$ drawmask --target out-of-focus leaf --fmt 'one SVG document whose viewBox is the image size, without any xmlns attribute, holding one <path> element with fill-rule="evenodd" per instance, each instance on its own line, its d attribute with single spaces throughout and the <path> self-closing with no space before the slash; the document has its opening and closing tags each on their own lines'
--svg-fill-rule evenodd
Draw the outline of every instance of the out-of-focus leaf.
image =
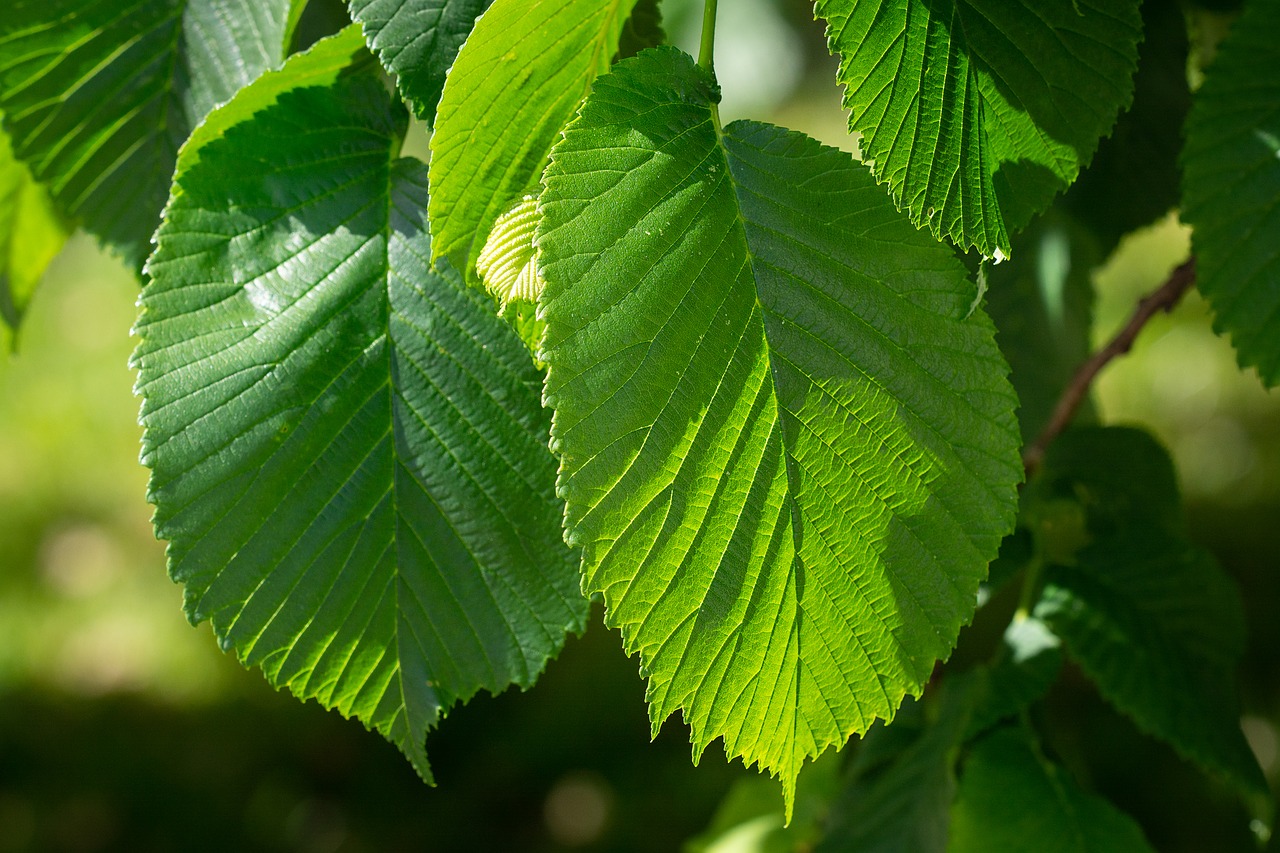
<svg viewBox="0 0 1280 853">
<path fill-rule="evenodd" d="M 0 316 L 15 336 L 34 291 L 48 265 L 61 249 L 70 231 L 66 222 L 56 211 L 46 188 L 34 180 L 25 165 L 14 158 L 7 138 L 0 132 Z"/>
<path fill-rule="evenodd" d="M 1025 729 L 1009 727 L 996 731 L 974 744 L 964 763 L 954 806 L 951 811 L 951 837 L 946 849 L 951 853 L 1103 853 L 1145 853 L 1150 850 L 1139 826 L 1129 817 L 1099 797 L 1086 793 L 1060 768 L 1046 761 Z"/>
</svg>

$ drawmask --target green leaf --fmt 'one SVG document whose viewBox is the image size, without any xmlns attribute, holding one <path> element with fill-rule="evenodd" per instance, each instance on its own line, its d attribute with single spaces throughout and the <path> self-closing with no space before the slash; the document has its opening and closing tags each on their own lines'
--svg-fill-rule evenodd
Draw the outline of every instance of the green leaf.
<svg viewBox="0 0 1280 853">
<path fill-rule="evenodd" d="M 1153 440 L 1135 429 L 1095 428 L 1064 433 L 1050 450 L 1035 488 L 1075 493 L 1087 511 L 1092 541 L 1076 552 L 1073 565 L 1051 565 L 1046 572 L 1046 587 L 1033 613 L 1066 643 L 1067 650 L 1107 699 L 1150 734 L 1171 744 L 1180 754 L 1212 772 L 1230 779 L 1246 794 L 1267 797 L 1268 786 L 1240 729 L 1235 671 L 1244 648 L 1244 621 L 1237 590 L 1209 555 L 1184 540 L 1171 460 Z"/>
<path fill-rule="evenodd" d="M 998 661 L 980 672 L 974 710 L 971 717 L 967 737 L 973 737 L 1000 721 L 1020 714 L 1048 692 L 1060 672 L 1063 658 L 1059 639 L 1038 618 L 1017 616 L 1006 628 Z"/>
<path fill-rule="evenodd" d="M 378 55 L 389 73 L 395 75 L 400 93 L 412 105 L 418 117 L 429 123 L 433 122 L 448 72 L 479 16 L 485 11 L 491 0 L 347 0 L 353 20 L 361 24 L 370 48 Z"/>
<path fill-rule="evenodd" d="M 544 276 L 546 399 L 555 408 L 553 442 L 561 456 L 560 484 L 570 541 L 582 546 L 586 590 L 604 594 L 609 625 L 621 627 L 627 651 L 641 655 L 655 729 L 678 708 L 691 728 L 696 752 L 721 735 L 728 752 L 781 777 L 789 790 L 803 760 L 893 714 L 905 695 L 916 694 L 974 611 L 978 585 L 1012 521 L 1020 467 L 1013 398 L 989 319 L 970 310 L 974 289 L 951 252 L 911 227 L 849 156 L 798 134 L 759 124 L 735 123 L 720 133 L 713 117 L 715 82 L 685 54 L 661 48 L 620 63 L 600 81 L 557 147 L 545 177 L 538 244 Z"/>
<path fill-rule="evenodd" d="M 46 268 L 61 249 L 69 233 L 69 227 L 55 210 L 46 188 L 35 181 L 26 167 L 13 157 L 8 139 L 0 132 L 0 316 L 12 331 L 16 334 L 31 298 Z"/>
<path fill-rule="evenodd" d="M 495 0 L 459 53 L 443 92 L 431 145 L 429 218 L 434 236 L 434 258 L 447 257 L 472 277 L 478 256 L 496 219 L 526 195 L 536 195 L 549 152 L 598 75 L 608 69 L 635 0 Z"/>
<path fill-rule="evenodd" d="M 1261 379 L 1269 386 L 1280 384 L 1280 242 L 1280 82 L 1280 47 L 1274 35 L 1280 31 L 1280 3 L 1251 2 L 1229 32 L 1194 99 L 1187 125 L 1184 151 L 1183 218 L 1193 226 L 1192 245 L 1197 261 L 1197 285 L 1213 307 L 1219 332 L 1229 332 L 1243 367 L 1255 366 Z"/>
<path fill-rule="evenodd" d="M 50 189 L 59 209 L 115 248 L 129 264 L 141 267 L 166 200 L 179 146 L 207 113 L 265 70 L 279 64 L 284 57 L 290 0 L 10 0 L 0 20 L 0 109 L 15 152 Z"/>
<path fill-rule="evenodd" d="M 1101 141 L 1097 153 L 1064 197 L 1065 207 L 1099 238 L 1102 258 L 1110 254 L 1123 236 L 1162 217 L 1179 204 L 1180 169 L 1178 162 L 1182 141 L 1182 130 L 1191 100 L 1188 84 L 1188 22 L 1183 3 L 1173 0 L 1144 0 L 1142 7 L 1144 41 L 1140 48 L 1132 107 L 1121 115 L 1111 135 Z"/>
<path fill-rule="evenodd" d="M 631 14 L 628 18 L 620 36 L 617 59 L 628 58 L 635 56 L 644 49 L 656 47 L 666 43 L 666 34 L 663 28 L 660 8 L 657 0 L 636 0 Z"/>
<path fill-rule="evenodd" d="M 1010 236 L 1075 179 L 1130 98 L 1141 28 L 1137 0 L 904 0 L 890 4 L 844 0 L 818 0 L 815 13 L 827 22 L 828 45 L 841 56 L 838 81 L 845 86 L 844 104 L 850 111 L 850 129 L 862 134 L 861 151 L 879 181 L 888 183 L 896 203 L 918 224 L 964 248 L 977 247 L 985 256 L 998 258 L 1011 252 Z"/>
<path fill-rule="evenodd" d="M 864 753 L 872 746 L 878 754 L 880 748 L 872 739 L 880 740 L 900 725 L 896 722 L 887 729 L 877 728 L 861 746 L 849 782 L 832 810 L 833 818 L 826 838 L 817 850 L 826 853 L 944 853 L 949 835 L 950 809 L 956 790 L 955 768 L 977 694 L 978 679 L 967 675 L 947 679 L 936 704 L 936 716 L 920 729 L 919 734 L 886 760 L 882 754 L 876 755 L 877 761 L 863 761 Z"/>
<path fill-rule="evenodd" d="M 425 165 L 396 156 L 407 119 L 375 72 L 340 76 L 329 84 L 280 93 L 280 80 L 263 80 L 275 102 L 201 147 L 199 161 L 178 175 L 143 293 L 136 363 L 157 534 L 169 540 L 170 574 L 186 585 L 186 611 L 193 621 L 209 618 L 221 643 L 264 671 L 271 682 L 366 722 L 397 744 L 429 780 L 423 735 L 451 706 L 479 691 L 530 685 L 570 631 L 582 629 L 587 611 L 573 559 L 560 536 L 561 505 L 553 493 L 555 463 L 546 447 L 549 421 L 539 402 L 540 378 L 518 338 L 494 313 L 491 301 L 450 270 L 429 267 Z M 241 96 L 253 104 L 263 100 L 251 88 Z"/>
<path fill-rule="evenodd" d="M 951 837 L 947 849 L 951 853 L 1000 851 L 1006 853 L 1120 853 L 1151 850 L 1138 824 L 1104 800 L 1081 790 L 1064 771 L 1045 760 L 1027 731 L 1010 727 L 992 733 L 975 744 L 965 761 L 951 817 Z"/>
<path fill-rule="evenodd" d="M 1091 352 L 1093 292 L 1091 273 L 1100 260 L 1091 235 L 1066 217 L 1049 212 L 1014 240 L 1014 260 L 987 266 L 987 309 L 997 326 L 997 340 L 1012 369 L 1012 381 L 1020 400 L 1019 419 L 1024 445 L 1033 441 L 1047 424 L 1066 385 Z M 1090 419 L 1092 410 L 1087 400 L 1077 418 Z"/>
</svg>

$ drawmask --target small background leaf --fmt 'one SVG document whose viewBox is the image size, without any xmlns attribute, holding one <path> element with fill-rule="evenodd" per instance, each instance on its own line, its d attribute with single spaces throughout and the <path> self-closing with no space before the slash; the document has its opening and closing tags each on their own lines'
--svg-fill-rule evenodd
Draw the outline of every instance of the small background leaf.
<svg viewBox="0 0 1280 853">
<path fill-rule="evenodd" d="M 25 165 L 14 158 L 7 138 L 0 132 L 0 316 L 14 334 L 13 341 L 16 350 L 17 332 L 30 300 L 47 266 L 61 249 L 71 229 L 56 211 L 47 190 L 33 179 Z"/>
<path fill-rule="evenodd" d="M 1047 567 L 1045 590 L 1033 613 L 1064 641 L 1068 652 L 1093 680 L 1104 697 L 1151 734 L 1162 739 L 1203 768 L 1227 778 L 1257 802 L 1269 799 L 1267 783 L 1240 729 L 1235 671 L 1244 647 L 1244 622 L 1237 590 L 1210 556 L 1186 541 L 1171 462 L 1161 448 L 1142 431 L 1118 428 L 1091 428 L 1066 432 L 1053 444 L 1034 487 L 1039 493 L 1074 497 L 1084 508 L 1091 541 L 1078 550 L 1068 565 L 1064 560 Z"/>
<path fill-rule="evenodd" d="M 951 853 L 987 853 L 992 850 L 1020 853 L 1126 853 L 1151 850 L 1138 826 L 1132 819 L 1102 799 L 1082 791 L 1064 771 L 1046 761 L 1025 729 L 1008 727 L 996 731 L 974 744 L 964 764 L 951 817 L 951 837 L 946 849 Z"/>
</svg>

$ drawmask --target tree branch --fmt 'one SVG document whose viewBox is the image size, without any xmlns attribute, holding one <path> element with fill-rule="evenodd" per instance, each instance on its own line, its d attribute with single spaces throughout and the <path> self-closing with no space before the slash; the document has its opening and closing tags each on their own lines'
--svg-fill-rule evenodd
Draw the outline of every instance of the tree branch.
<svg viewBox="0 0 1280 853">
<path fill-rule="evenodd" d="M 1049 446 L 1069 424 L 1086 396 L 1096 375 L 1113 359 L 1128 352 L 1140 331 L 1157 312 L 1169 312 L 1195 283 L 1195 258 L 1192 257 L 1173 270 L 1168 279 L 1159 287 L 1141 300 L 1128 322 L 1106 345 L 1096 352 L 1076 370 L 1063 392 L 1048 422 L 1034 441 L 1025 448 L 1023 456 L 1024 467 L 1028 478 L 1037 470 Z"/>
</svg>

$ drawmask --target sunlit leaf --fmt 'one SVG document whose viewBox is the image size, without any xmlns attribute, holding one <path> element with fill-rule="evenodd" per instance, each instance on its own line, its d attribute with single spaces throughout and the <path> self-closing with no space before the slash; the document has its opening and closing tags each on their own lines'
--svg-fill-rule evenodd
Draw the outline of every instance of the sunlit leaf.
<svg viewBox="0 0 1280 853">
<path fill-rule="evenodd" d="M 844 87 L 851 129 L 861 134 L 861 151 L 879 181 L 887 182 L 896 202 L 918 225 L 965 248 L 976 247 L 987 257 L 1010 254 L 1011 235 L 1075 179 L 1130 98 L 1141 28 L 1136 0 L 818 0 L 815 13 L 827 22 L 828 43 L 841 57 L 838 80 Z"/>
<path fill-rule="evenodd" d="M 604 594 L 608 623 L 621 628 L 626 648 L 641 656 L 655 728 L 678 708 L 691 727 L 696 751 L 722 736 L 729 754 L 776 773 L 790 787 L 803 760 L 892 715 L 905 695 L 916 694 L 975 609 L 978 584 L 1012 522 L 1020 467 L 1014 401 L 990 322 L 973 304 L 974 288 L 949 250 L 911 227 L 856 162 L 802 135 L 760 124 L 736 123 L 719 132 L 712 115 L 716 84 L 684 54 L 664 48 L 622 62 L 600 81 L 555 150 L 545 180 L 538 244 L 544 276 L 546 399 L 555 408 L 553 442 L 560 455 L 568 537 L 582 547 L 586 589 Z"/>
</svg>

